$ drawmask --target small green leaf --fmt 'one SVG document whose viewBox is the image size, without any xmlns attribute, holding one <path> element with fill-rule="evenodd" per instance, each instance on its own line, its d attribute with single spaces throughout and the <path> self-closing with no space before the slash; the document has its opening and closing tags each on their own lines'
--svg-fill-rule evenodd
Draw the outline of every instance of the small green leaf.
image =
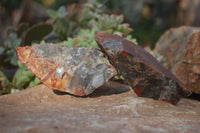
<svg viewBox="0 0 200 133">
<path fill-rule="evenodd" d="M 41 43 L 39 44 L 43 44 L 46 43 L 45 40 L 43 40 L 39 42 Z"/>
<path fill-rule="evenodd" d="M 62 6 L 58 9 L 57 14 L 58 18 L 62 18 L 66 16 L 67 14 L 66 10 L 64 6 Z"/>
<path fill-rule="evenodd" d="M 26 45 L 32 45 L 30 44 L 34 41 L 38 41 L 36 42 L 40 41 L 53 30 L 53 26 L 50 24 L 44 23 L 39 24 L 35 25 L 28 29 L 25 35 L 25 40 L 24 38 L 25 44 Z"/>
<path fill-rule="evenodd" d="M 17 47 L 21 44 L 21 39 L 17 37 L 17 34 L 16 33 L 12 33 L 10 34 L 9 34 L 8 38 L 4 41 L 4 45 L 11 49 L 15 49 Z"/>
<path fill-rule="evenodd" d="M 35 76 L 34 75 L 29 69 L 27 69 L 19 68 L 15 74 L 12 82 L 13 87 L 16 88 L 21 89 L 27 87 L 27 86 L 31 80 L 33 80 Z"/>
<path fill-rule="evenodd" d="M 49 17 L 54 19 L 55 18 L 57 17 L 57 12 L 54 10 L 50 9 L 46 11 L 48 12 L 47 13 Z"/>
<path fill-rule="evenodd" d="M 17 71 L 14 76 L 12 83 L 13 87 L 19 89 L 26 88 L 28 86 L 32 87 L 41 83 L 41 81 L 35 77 L 35 76 L 24 64 L 19 61 L 17 62 L 19 66 L 19 67 Z"/>
<path fill-rule="evenodd" d="M 27 69 L 27 68 L 22 62 L 18 60 L 17 63 L 20 68 Z"/>
<path fill-rule="evenodd" d="M 10 63 L 15 66 L 17 66 L 17 62 L 18 58 L 16 52 L 14 52 L 14 54 L 10 59 Z"/>
<path fill-rule="evenodd" d="M 3 88 L 9 88 L 10 86 L 10 82 L 6 76 L 0 71 L 0 91 L 2 87 Z"/>
<path fill-rule="evenodd" d="M 134 44 L 138 45 L 138 43 L 136 39 L 131 36 L 133 35 L 129 35 L 125 38 L 128 39 L 130 42 L 131 40 Z"/>
<path fill-rule="evenodd" d="M 4 53 L 3 52 L 5 51 L 5 48 L 4 47 L 0 47 L 0 55 Z"/>
<path fill-rule="evenodd" d="M 21 37 L 24 32 L 28 29 L 29 25 L 28 23 L 22 23 L 17 27 L 16 32 L 18 37 Z"/>
<path fill-rule="evenodd" d="M 17 58 L 16 49 L 19 45 L 20 47 L 20 45 L 22 41 L 21 39 L 17 37 L 17 33 L 13 32 L 11 33 L 10 33 L 8 37 L 4 42 L 4 47 L 6 48 L 6 52 L 7 58 L 5 59 L 11 63 L 11 64 L 16 66 L 17 64 Z"/>
<path fill-rule="evenodd" d="M 29 87 L 33 87 L 42 83 L 41 82 L 36 76 L 35 79 L 29 83 Z"/>
</svg>

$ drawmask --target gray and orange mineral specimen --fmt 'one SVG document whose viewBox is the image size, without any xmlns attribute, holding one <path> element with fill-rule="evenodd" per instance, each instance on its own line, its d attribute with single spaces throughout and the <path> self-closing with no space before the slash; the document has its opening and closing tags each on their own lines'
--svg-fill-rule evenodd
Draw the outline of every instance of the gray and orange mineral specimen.
<svg viewBox="0 0 200 133">
<path fill-rule="evenodd" d="M 94 48 L 74 48 L 67 46 L 60 45 L 54 44 L 41 44 L 39 45 L 34 45 L 30 47 L 26 46 L 27 47 L 18 47 L 17 50 L 19 60 L 27 66 L 45 85 L 53 89 L 54 89 L 70 93 L 74 95 L 80 96 L 84 96 L 89 94 L 109 80 L 112 77 L 117 74 L 116 70 L 109 62 L 104 56 L 102 52 Z"/>
<path fill-rule="evenodd" d="M 185 97 L 190 95 L 191 91 L 183 84 L 172 74 L 168 71 L 152 56 L 142 48 L 129 41 L 122 37 L 116 35 L 112 35 L 105 33 L 96 33 L 96 41 L 103 52 L 107 55 L 114 67 L 116 67 L 127 83 L 133 88 L 135 93 L 139 96 L 165 101 L 175 104 L 179 101 L 181 97 Z"/>
</svg>

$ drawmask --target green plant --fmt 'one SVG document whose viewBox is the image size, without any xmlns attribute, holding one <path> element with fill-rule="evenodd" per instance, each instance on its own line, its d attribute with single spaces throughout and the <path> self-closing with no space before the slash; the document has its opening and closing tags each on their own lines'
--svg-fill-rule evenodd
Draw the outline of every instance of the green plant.
<svg viewBox="0 0 200 133">
<path fill-rule="evenodd" d="M 99 15 L 96 21 L 94 19 L 91 23 L 92 28 L 93 28 L 98 31 L 107 31 L 112 34 L 118 33 L 119 35 L 119 33 L 127 35 L 133 31 L 129 26 L 129 24 L 123 23 L 124 19 L 124 16 L 122 15 L 117 15 L 111 14 L 113 15 L 104 14 L 100 16 Z"/>
<path fill-rule="evenodd" d="M 61 6 L 63 7 L 60 7 L 57 11 L 50 9 L 51 10 L 47 10 L 47 12 L 49 16 L 53 21 L 53 24 L 55 28 L 55 32 L 60 40 L 66 40 L 67 37 L 73 35 L 73 29 L 74 31 L 77 25 L 73 20 L 72 22 L 68 16 L 68 12 L 67 14 L 65 7 Z"/>
<path fill-rule="evenodd" d="M 21 37 L 24 32 L 29 28 L 29 24 L 25 23 L 23 23 L 19 24 L 19 25 L 15 31 L 17 33 L 18 37 Z"/>
<path fill-rule="evenodd" d="M 8 37 L 4 42 L 4 47 L 0 47 L 0 55 L 4 53 L 4 51 L 7 56 L 6 61 L 9 61 L 12 65 L 17 66 L 17 57 L 15 49 L 19 46 L 20 46 L 20 45 L 22 41 L 20 38 L 18 38 L 16 33 L 11 33 L 11 35 L 10 33 Z"/>
<path fill-rule="evenodd" d="M 35 75 L 23 64 L 19 61 L 18 60 L 18 65 L 19 67 L 13 78 L 12 82 L 12 86 L 15 88 L 20 89 L 24 88 L 28 86 L 32 86 L 31 87 L 41 83 L 41 82 L 37 80 L 39 79 L 36 79 Z"/>
<path fill-rule="evenodd" d="M 65 11 L 65 7 L 62 6 L 56 11 L 52 9 L 47 10 L 47 12 L 50 18 L 54 19 L 61 18 L 65 17 L 67 14 L 66 9 Z"/>
<path fill-rule="evenodd" d="M 141 16 L 141 13 L 143 9 L 144 3 L 145 0 L 123 0 L 115 2 L 117 1 L 115 0 L 107 0 L 106 6 L 109 8 L 113 9 L 114 11 L 119 13 L 123 13 L 130 24 L 131 25 L 132 25 L 136 23 L 140 20 Z"/>
<path fill-rule="evenodd" d="M 15 66 L 19 65 L 17 63 L 18 57 L 17 59 L 16 48 L 19 46 L 23 44 L 24 45 L 31 45 L 31 43 L 36 41 L 37 42 L 41 41 L 43 38 L 51 32 L 53 28 L 51 24 L 43 23 L 38 24 L 33 26 L 29 28 L 28 24 L 24 23 L 22 23 L 15 29 L 10 29 L 7 31 L 8 35 L 7 39 L 4 41 L 4 45 L 0 47 L 0 55 L 6 55 L 6 58 L 4 59 L 6 62 L 10 62 L 11 65 Z"/>
<path fill-rule="evenodd" d="M 91 47 L 98 48 L 98 47 L 94 39 L 94 34 L 95 36 L 94 30 L 90 30 L 89 29 L 85 30 L 80 30 L 80 35 L 79 35 L 75 38 L 68 38 L 68 40 L 66 41 L 60 42 L 61 45 L 67 45 L 73 47 Z"/>
<path fill-rule="evenodd" d="M 10 93 L 11 83 L 10 82 L 4 74 L 0 71 L 0 94 L 5 94 Z"/>
<path fill-rule="evenodd" d="M 63 7 L 58 8 L 58 10 L 51 10 L 53 9 L 47 10 L 48 16 L 52 19 L 55 33 L 57 37 L 58 37 L 60 41 L 64 41 L 68 39 L 69 37 L 73 37 L 77 35 L 77 34 L 81 29 L 90 28 L 91 28 L 89 24 L 91 21 L 96 20 L 97 20 L 98 17 L 103 14 L 103 9 L 102 11 L 103 4 L 100 3 L 96 0 L 88 0 L 88 2 L 81 6 L 76 4 L 76 5 L 69 6 L 68 13 L 66 8 L 62 6 Z"/>
<path fill-rule="evenodd" d="M 86 2 L 83 6 L 83 8 L 80 13 L 81 15 L 79 17 L 79 22 L 80 22 L 82 27 L 88 27 L 88 23 L 92 21 L 97 19 L 100 15 L 104 14 L 103 10 L 104 4 L 101 3 L 97 0 L 88 0 L 87 3 Z"/>
<path fill-rule="evenodd" d="M 27 24 L 23 24 L 19 25 L 17 29 L 11 29 L 9 32 L 8 38 L 6 39 L 4 43 L 4 47 L 0 47 L 0 55 L 6 55 L 6 57 L 5 61 L 9 61 L 11 65 L 19 67 L 13 78 L 12 83 L 12 87 L 15 88 L 24 88 L 29 85 L 29 86 L 33 86 L 38 84 L 41 82 L 39 82 L 28 68 L 18 61 L 17 55 L 16 52 L 16 48 L 22 44 L 22 42 L 24 42 L 23 44 L 28 45 L 35 41 L 39 41 L 41 40 L 48 34 L 52 31 L 52 27 L 51 24 L 42 23 L 40 24 L 34 25 L 31 27 L 29 29 Z"/>
<path fill-rule="evenodd" d="M 44 23 L 40 23 L 40 24 L 33 25 L 33 26 L 29 28 L 25 31 L 24 32 L 23 36 L 21 37 L 25 38 L 23 40 L 25 45 L 31 45 L 31 43 L 35 41 L 39 42 L 40 41 L 53 30 L 53 28 L 51 24 Z"/>
</svg>

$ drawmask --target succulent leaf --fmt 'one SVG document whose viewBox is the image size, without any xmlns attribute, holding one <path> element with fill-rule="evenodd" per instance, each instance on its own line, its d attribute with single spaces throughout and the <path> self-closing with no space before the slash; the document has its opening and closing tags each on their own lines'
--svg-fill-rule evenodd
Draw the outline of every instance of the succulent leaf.
<svg viewBox="0 0 200 133">
<path fill-rule="evenodd" d="M 24 39 L 25 37 L 24 41 L 25 45 L 31 45 L 31 42 L 36 41 L 40 41 L 53 30 L 53 28 L 51 24 L 43 23 L 39 24 L 33 26 L 27 30 Z"/>
<path fill-rule="evenodd" d="M 11 33 L 10 33 L 8 37 L 4 42 L 4 47 L 5 47 L 7 51 L 6 52 L 7 56 L 6 60 L 10 61 L 11 64 L 16 66 L 17 64 L 17 57 L 15 49 L 21 44 L 21 39 L 17 37 L 17 34 L 13 32 Z"/>
<path fill-rule="evenodd" d="M 57 17 L 57 12 L 55 10 L 51 9 L 49 9 L 48 11 L 47 9 L 47 13 L 49 17 L 53 19 Z"/>
<path fill-rule="evenodd" d="M 6 76 L 0 71 L 0 94 L 5 94 L 10 93 L 10 90 L 11 86 L 10 82 Z"/>
<path fill-rule="evenodd" d="M 25 23 L 20 24 L 17 28 L 16 31 L 18 37 L 21 37 L 24 32 L 29 28 L 29 24 Z"/>
<path fill-rule="evenodd" d="M 5 48 L 4 47 L 0 47 L 0 55 L 4 53 L 3 52 L 5 51 Z"/>
<path fill-rule="evenodd" d="M 27 86 L 31 80 L 33 80 L 35 76 L 34 75 L 28 68 L 19 61 L 18 62 L 19 66 L 20 66 L 16 72 L 13 78 L 12 83 L 13 87 L 19 89 L 27 87 Z"/>
</svg>

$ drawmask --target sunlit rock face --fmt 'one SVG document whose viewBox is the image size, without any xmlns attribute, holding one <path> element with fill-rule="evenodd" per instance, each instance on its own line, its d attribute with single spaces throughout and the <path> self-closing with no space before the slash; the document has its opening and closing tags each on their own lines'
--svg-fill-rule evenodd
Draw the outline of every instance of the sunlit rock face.
<svg viewBox="0 0 200 133">
<path fill-rule="evenodd" d="M 104 54 L 97 49 L 93 48 L 74 48 L 67 46 L 60 45 L 54 44 L 42 44 L 40 45 L 36 45 L 29 47 L 18 47 L 17 49 L 19 60 L 27 66 L 45 85 L 53 89 L 54 89 L 70 93 L 75 95 L 82 96 L 87 95 L 93 92 L 97 88 L 104 84 L 106 82 L 112 77 L 117 74 L 115 69 L 104 56 Z"/>
<path fill-rule="evenodd" d="M 166 59 L 167 69 L 172 72 L 175 76 L 187 86 L 192 92 L 200 94 L 200 28 L 198 27 L 181 26 L 181 27 L 176 28 L 172 28 L 166 31 L 161 37 L 158 41 L 154 50 L 155 52 L 160 54 Z"/>
</svg>

